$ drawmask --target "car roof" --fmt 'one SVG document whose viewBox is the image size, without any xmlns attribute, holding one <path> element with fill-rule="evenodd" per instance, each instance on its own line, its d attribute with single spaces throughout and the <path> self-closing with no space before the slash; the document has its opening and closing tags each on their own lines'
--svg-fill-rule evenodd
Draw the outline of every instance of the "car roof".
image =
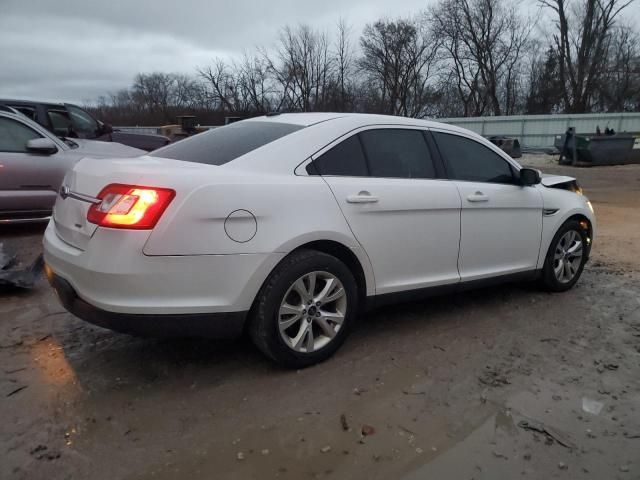
<svg viewBox="0 0 640 480">
<path fill-rule="evenodd" d="M 311 113 L 281 113 L 275 112 L 263 116 L 255 117 L 243 121 L 263 121 L 275 123 L 283 123 L 297 125 L 305 127 L 348 115 L 341 113 L 315 112 Z"/>
<path fill-rule="evenodd" d="M 410 127 L 431 129 L 442 132 L 459 134 L 473 139 L 499 154 L 518 169 L 520 165 L 511 159 L 501 150 L 488 140 L 473 132 L 460 127 L 431 120 L 386 115 L 353 113 L 281 113 L 248 119 L 241 122 L 272 122 L 292 124 L 305 127 L 248 153 L 223 166 L 230 169 L 247 169 L 269 173 L 279 172 L 283 173 L 291 171 L 290 152 L 294 151 L 299 162 L 315 155 L 349 133 L 361 128 L 374 127 Z M 270 161 L 264 161 L 264 156 L 269 157 Z"/>
<path fill-rule="evenodd" d="M 453 131 L 468 132 L 467 130 L 450 125 L 442 123 L 432 119 L 422 119 L 407 117 L 377 114 L 355 113 L 315 112 L 313 113 L 273 113 L 258 117 L 254 117 L 243 121 L 255 121 L 287 123 L 306 127 L 333 120 L 339 119 L 343 122 L 347 122 L 355 126 L 359 124 L 366 125 L 408 125 L 419 126 L 429 128 L 445 128 Z"/>
<path fill-rule="evenodd" d="M 30 100 L 8 99 L 0 99 L 0 104 L 12 105 L 27 106 L 34 106 L 41 105 L 59 107 L 64 107 L 66 103 L 58 102 L 40 101 Z"/>
</svg>

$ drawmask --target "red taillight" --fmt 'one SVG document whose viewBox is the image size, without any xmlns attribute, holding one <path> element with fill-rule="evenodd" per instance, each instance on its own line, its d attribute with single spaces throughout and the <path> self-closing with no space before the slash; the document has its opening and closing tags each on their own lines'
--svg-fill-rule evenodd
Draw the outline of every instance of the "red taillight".
<svg viewBox="0 0 640 480">
<path fill-rule="evenodd" d="M 99 193 L 98 198 L 102 200 L 101 203 L 92 205 L 89 210 L 87 216 L 87 221 L 104 227 L 134 229 L 152 229 L 175 195 L 175 191 L 171 189 L 135 186 L 134 185 L 110 184 Z"/>
</svg>

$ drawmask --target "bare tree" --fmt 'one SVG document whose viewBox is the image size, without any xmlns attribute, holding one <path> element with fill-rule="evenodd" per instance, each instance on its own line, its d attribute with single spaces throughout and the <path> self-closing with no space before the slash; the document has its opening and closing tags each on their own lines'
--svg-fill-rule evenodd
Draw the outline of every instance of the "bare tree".
<svg viewBox="0 0 640 480">
<path fill-rule="evenodd" d="M 197 68 L 197 72 L 199 76 L 206 84 L 210 101 L 213 108 L 225 112 L 236 112 L 236 107 L 235 96 L 237 84 L 237 77 L 231 72 L 231 67 L 222 58 L 216 58 L 212 65 Z"/>
<path fill-rule="evenodd" d="M 570 113 L 583 113 L 591 110 L 596 90 L 605 68 L 610 35 L 615 24 L 615 19 L 622 10 L 631 4 L 633 0 L 581 0 L 577 2 L 570 0 L 539 0 L 540 4 L 550 9 L 555 15 L 556 32 L 553 37 L 554 43 L 559 59 L 559 74 L 563 89 L 563 97 L 566 111 Z"/>
<path fill-rule="evenodd" d="M 338 97 L 335 103 L 338 111 L 345 111 L 352 107 L 353 100 L 351 91 L 352 87 L 353 61 L 353 52 L 350 38 L 351 28 L 344 19 L 340 19 L 337 25 L 337 38 L 335 46 L 334 60 L 336 73 L 336 81 L 338 89 Z"/>
<path fill-rule="evenodd" d="M 519 93 L 521 70 L 521 56 L 528 43 L 531 25 L 527 25 L 522 21 L 513 4 L 505 0 L 442 0 L 429 12 L 435 36 L 442 39 L 448 58 L 452 65 L 458 91 L 466 115 L 479 115 L 490 113 L 494 115 L 509 114 L 515 111 Z"/>
<path fill-rule="evenodd" d="M 276 103 L 277 91 L 269 74 L 269 66 L 265 60 L 257 55 L 252 57 L 245 53 L 241 61 L 236 67 L 239 76 L 238 87 L 244 100 L 244 104 L 247 110 L 261 114 L 271 111 L 274 103 Z"/>
<path fill-rule="evenodd" d="M 173 84 L 170 92 L 169 105 L 178 108 L 192 108 L 201 106 L 202 96 L 202 85 L 197 82 L 191 77 L 184 74 L 173 74 Z"/>
<path fill-rule="evenodd" d="M 330 55 L 328 35 L 314 30 L 306 25 L 300 25 L 295 28 L 286 25 L 280 32 L 279 42 L 274 55 L 270 55 L 264 48 L 260 50 L 263 58 L 282 95 L 277 107 L 295 111 L 312 111 L 323 110 L 327 104 L 328 90 L 333 68 L 333 61 Z"/>
<path fill-rule="evenodd" d="M 612 33 L 605 68 L 603 74 L 599 80 L 598 91 L 599 99 L 598 104 L 599 110 L 615 112 L 632 111 L 640 109 L 640 36 L 628 26 L 615 27 Z"/>
<path fill-rule="evenodd" d="M 378 110 L 383 113 L 407 116 L 424 116 L 429 81 L 432 79 L 432 70 L 436 65 L 438 46 L 437 40 L 429 36 L 422 23 L 415 20 L 399 20 L 395 21 L 379 21 L 366 26 L 360 40 L 362 55 L 359 61 L 360 70 L 369 78 L 369 84 L 377 86 L 378 100 Z"/>
<path fill-rule="evenodd" d="M 160 72 L 145 74 L 138 74 L 135 78 L 131 93 L 132 98 L 140 107 L 156 114 L 160 114 L 167 120 L 169 120 L 167 110 L 170 103 L 173 85 L 175 80 L 174 75 Z"/>
</svg>

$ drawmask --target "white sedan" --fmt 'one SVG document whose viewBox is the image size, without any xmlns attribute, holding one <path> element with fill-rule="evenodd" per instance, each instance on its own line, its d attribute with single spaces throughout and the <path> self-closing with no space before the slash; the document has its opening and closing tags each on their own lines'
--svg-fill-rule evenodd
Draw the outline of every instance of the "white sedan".
<svg viewBox="0 0 640 480">
<path fill-rule="evenodd" d="M 165 147 L 139 159 L 82 160 L 65 178 L 44 238 L 46 273 L 68 311 L 89 322 L 123 332 L 149 335 L 232 336 L 247 330 L 260 350 L 280 364 L 297 368 L 320 362 L 334 353 L 344 341 L 360 311 L 385 303 L 508 280 L 539 280 L 548 290 L 561 291 L 571 288 L 579 278 L 590 252 L 595 225 L 592 207 L 572 177 L 540 177 L 539 171 L 524 168 L 488 141 L 467 130 L 430 121 L 374 115 L 316 113 L 312 114 L 275 114 L 227 125 Z"/>
</svg>

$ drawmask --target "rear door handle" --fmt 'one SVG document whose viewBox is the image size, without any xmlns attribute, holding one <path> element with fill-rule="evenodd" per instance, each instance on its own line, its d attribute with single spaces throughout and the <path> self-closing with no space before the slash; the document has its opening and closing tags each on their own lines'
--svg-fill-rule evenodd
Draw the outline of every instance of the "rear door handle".
<svg viewBox="0 0 640 480">
<path fill-rule="evenodd" d="M 467 196 L 467 200 L 470 202 L 487 202 L 490 198 L 482 192 L 481 191 L 477 191 L 473 194 L 471 194 Z"/>
<path fill-rule="evenodd" d="M 347 203 L 375 203 L 379 201 L 378 197 L 372 196 L 369 192 L 365 191 L 361 191 L 355 195 L 351 195 L 347 196 Z"/>
</svg>

